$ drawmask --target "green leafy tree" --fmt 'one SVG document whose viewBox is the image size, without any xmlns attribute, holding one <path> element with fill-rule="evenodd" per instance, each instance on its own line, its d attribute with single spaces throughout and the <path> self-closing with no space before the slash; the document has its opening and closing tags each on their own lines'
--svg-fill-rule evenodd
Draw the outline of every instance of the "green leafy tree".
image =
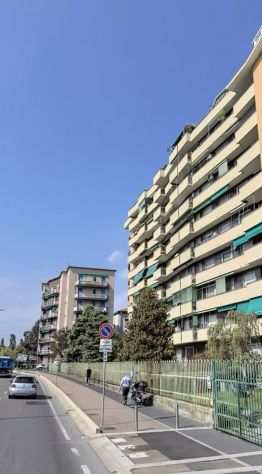
<svg viewBox="0 0 262 474">
<path fill-rule="evenodd" d="M 115 361 L 120 361 L 121 359 L 121 355 L 123 351 L 124 335 L 124 334 L 117 332 L 116 331 L 113 335 L 112 342 L 112 352 L 110 356 L 109 357 L 110 360 Z"/>
<path fill-rule="evenodd" d="M 242 313 L 233 311 L 230 311 L 224 319 L 219 321 L 208 329 L 208 357 L 214 359 L 232 359 L 244 357 L 251 357 L 249 350 L 249 346 L 252 340 L 258 339 L 259 333 L 258 321 L 255 314 Z"/>
<path fill-rule="evenodd" d="M 24 344 L 25 352 L 29 354 L 35 355 L 37 352 L 38 341 L 39 327 L 39 320 L 37 320 L 34 324 L 30 331 L 26 331 L 24 334 Z"/>
<path fill-rule="evenodd" d="M 159 299 L 156 293 L 152 289 L 148 288 L 140 293 L 136 300 L 128 327 L 123 339 L 123 346 L 121 356 L 122 359 L 139 360 L 161 360 L 173 358 L 175 353 L 174 346 L 171 339 L 173 334 L 173 330 L 172 326 L 168 324 L 167 320 L 168 316 L 167 309 L 167 305 L 164 301 Z"/>
<path fill-rule="evenodd" d="M 67 358 L 71 361 L 100 361 L 101 357 L 99 350 L 100 339 L 99 332 L 99 326 L 102 322 L 106 322 L 105 315 L 96 312 L 92 306 L 87 306 L 82 315 L 78 318 L 73 326 L 69 336 L 69 346 L 67 352 Z"/>
<path fill-rule="evenodd" d="M 54 334 L 53 339 L 50 345 L 50 348 L 52 352 L 53 357 L 56 358 L 58 357 L 62 359 L 66 356 L 66 352 L 69 346 L 69 342 L 70 330 L 66 328 L 58 331 Z"/>
</svg>

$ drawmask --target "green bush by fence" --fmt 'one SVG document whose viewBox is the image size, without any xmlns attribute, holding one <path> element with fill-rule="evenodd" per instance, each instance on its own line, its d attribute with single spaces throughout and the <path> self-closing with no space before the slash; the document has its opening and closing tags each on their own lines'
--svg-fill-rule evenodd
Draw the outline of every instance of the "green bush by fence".
<svg viewBox="0 0 262 474">
<path fill-rule="evenodd" d="M 212 394 L 210 381 L 211 371 L 211 362 L 207 360 L 191 360 L 189 361 L 169 361 L 155 362 L 151 361 L 135 362 L 131 361 L 123 362 L 108 362 L 106 365 L 106 383 L 111 385 L 118 386 L 123 375 L 130 374 L 135 379 L 145 380 L 148 384 L 149 388 L 157 395 L 173 399 L 191 402 L 199 405 L 210 406 L 211 404 Z M 100 383 L 102 379 L 103 364 L 99 362 L 94 363 L 62 363 L 60 369 L 61 374 L 84 381 L 87 368 L 92 369 L 92 375 L 91 380 L 95 383 Z M 56 372 L 58 367 L 54 364 L 50 364 L 49 369 L 52 372 Z"/>
</svg>

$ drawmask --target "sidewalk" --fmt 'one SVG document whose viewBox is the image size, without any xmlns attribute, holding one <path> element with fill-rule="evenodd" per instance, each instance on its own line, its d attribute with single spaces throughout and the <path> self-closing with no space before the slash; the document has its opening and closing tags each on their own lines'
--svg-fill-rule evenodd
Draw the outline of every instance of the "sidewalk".
<svg viewBox="0 0 262 474">
<path fill-rule="evenodd" d="M 45 373 L 43 376 L 55 384 L 57 379 L 57 386 L 67 394 L 70 398 L 82 411 L 88 415 L 97 426 L 100 426 L 101 400 L 101 389 L 93 385 L 87 386 L 81 382 L 66 378 Z M 110 433 L 132 432 L 136 431 L 135 414 L 134 406 L 123 406 L 120 401 L 120 395 L 112 391 L 106 390 L 105 405 L 104 428 L 103 432 Z M 148 430 L 165 430 L 169 428 L 174 428 L 175 424 L 175 418 L 172 413 L 152 407 L 139 409 L 139 430 L 143 431 Z M 190 420 L 186 420 L 184 424 L 191 424 Z M 167 424 L 169 421 L 169 427 Z"/>
<path fill-rule="evenodd" d="M 109 471 L 113 473 L 148 474 L 173 474 L 177 473 L 206 474 L 210 473 L 219 474 L 230 474 L 239 472 L 262 473 L 262 448 L 234 437 L 204 426 L 192 425 L 191 420 L 183 419 L 179 430 L 174 429 L 175 423 L 173 413 L 153 407 L 143 407 L 139 413 L 139 432 L 135 432 L 135 410 L 131 407 L 126 407 L 121 404 L 119 394 L 107 389 L 105 403 L 105 433 L 93 437 L 93 447 L 104 461 L 106 466 L 122 463 L 123 468 L 112 467 Z M 99 426 L 101 399 L 99 386 L 87 386 L 82 382 L 59 376 L 57 380 L 57 385 L 94 422 Z M 50 381 L 56 385 L 56 375 L 43 374 Z"/>
</svg>

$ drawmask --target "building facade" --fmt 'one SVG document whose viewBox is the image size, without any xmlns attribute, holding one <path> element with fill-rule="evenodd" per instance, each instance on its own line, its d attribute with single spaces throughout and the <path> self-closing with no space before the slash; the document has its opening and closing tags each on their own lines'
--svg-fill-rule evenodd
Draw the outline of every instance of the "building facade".
<svg viewBox="0 0 262 474">
<path fill-rule="evenodd" d="M 42 284 L 42 301 L 39 334 L 39 346 L 38 353 L 42 361 L 45 363 L 51 358 L 50 344 L 54 333 L 60 329 L 72 327 L 76 319 L 83 311 L 86 305 L 92 305 L 97 312 L 102 312 L 107 316 L 109 320 L 113 320 L 114 298 L 114 280 L 115 270 L 83 267 L 72 267 L 70 266 L 57 277 L 50 280 Z"/>
<path fill-rule="evenodd" d="M 128 313 L 127 308 L 123 308 L 125 309 L 120 309 L 114 313 L 113 320 L 114 330 L 119 333 L 122 333 L 126 331 L 128 322 Z"/>
<path fill-rule="evenodd" d="M 262 29 L 255 38 L 252 51 L 243 65 L 222 92 L 217 96 L 208 112 L 197 125 L 186 125 L 170 149 L 168 161 L 154 176 L 152 186 L 141 194 L 129 210 L 125 228 L 129 231 L 128 286 L 128 310 L 131 314 L 135 296 L 145 287 L 155 288 L 158 295 L 170 302 L 169 319 L 174 326 L 174 343 L 176 347 L 177 357 L 191 357 L 194 353 L 203 351 L 206 345 L 208 327 L 223 317 L 230 310 L 255 313 L 262 316 L 262 113 Z"/>
</svg>

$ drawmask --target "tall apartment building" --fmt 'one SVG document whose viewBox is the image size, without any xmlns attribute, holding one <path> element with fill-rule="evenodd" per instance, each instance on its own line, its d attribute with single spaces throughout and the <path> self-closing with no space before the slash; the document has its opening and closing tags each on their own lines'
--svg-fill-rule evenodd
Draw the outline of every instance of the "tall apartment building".
<svg viewBox="0 0 262 474">
<path fill-rule="evenodd" d="M 191 357 L 194 352 L 201 352 L 206 345 L 208 327 L 224 316 L 230 309 L 245 312 L 255 312 L 258 316 L 262 315 L 262 102 L 262 27 L 254 40 L 252 51 L 244 64 L 221 93 L 217 96 L 208 112 L 197 125 L 186 125 L 171 147 L 168 161 L 154 176 L 152 186 L 141 194 L 129 211 L 125 227 L 129 232 L 128 309 L 131 313 L 135 296 L 145 287 L 155 288 L 158 295 L 170 302 L 169 319 L 174 326 L 174 335 L 173 339 L 178 357 Z"/>
<path fill-rule="evenodd" d="M 112 320 L 114 307 L 114 280 L 115 270 L 84 267 L 73 267 L 69 266 L 66 270 L 62 271 L 59 276 L 52 279 L 42 284 L 42 301 L 39 334 L 39 355 L 45 364 L 52 356 L 50 349 L 50 344 L 54 332 L 63 328 L 71 328 L 77 318 L 83 311 L 86 305 L 92 305 L 98 312 L 102 312 L 107 315 L 108 319 Z"/>
</svg>

